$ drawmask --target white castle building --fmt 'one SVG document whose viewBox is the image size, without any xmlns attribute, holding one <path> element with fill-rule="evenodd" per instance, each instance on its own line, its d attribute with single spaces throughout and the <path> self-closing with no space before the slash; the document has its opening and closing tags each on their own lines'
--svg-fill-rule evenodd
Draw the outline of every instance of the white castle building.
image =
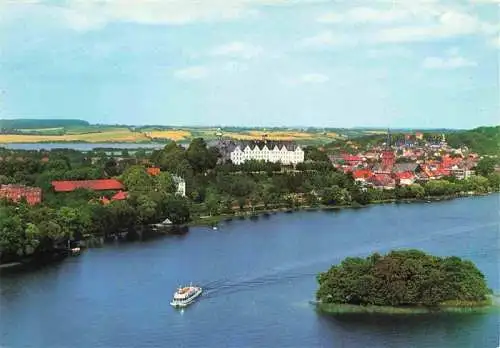
<svg viewBox="0 0 500 348">
<path fill-rule="evenodd" d="M 223 141 L 219 142 L 218 146 L 224 161 L 231 160 L 232 163 L 238 165 L 250 160 L 274 162 L 279 162 L 286 165 L 294 164 L 304 162 L 304 151 L 300 146 L 290 141 L 264 141 Z"/>
</svg>

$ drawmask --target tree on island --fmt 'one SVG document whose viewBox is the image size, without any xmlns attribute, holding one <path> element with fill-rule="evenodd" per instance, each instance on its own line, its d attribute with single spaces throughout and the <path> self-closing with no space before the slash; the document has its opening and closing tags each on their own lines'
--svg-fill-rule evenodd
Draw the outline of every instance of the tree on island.
<svg viewBox="0 0 500 348">
<path fill-rule="evenodd" d="M 338 265 L 334 265 L 326 272 L 319 274 L 317 278 L 320 286 L 316 294 L 316 298 L 320 303 L 385 306 L 420 306 L 433 307 L 452 302 L 461 303 L 480 303 L 487 300 L 487 295 L 491 294 L 491 290 L 487 286 L 484 276 L 472 262 L 455 257 L 441 257 L 433 256 L 417 250 L 405 250 L 401 251 L 392 251 L 386 255 L 375 253 L 365 258 L 346 258 Z"/>
</svg>

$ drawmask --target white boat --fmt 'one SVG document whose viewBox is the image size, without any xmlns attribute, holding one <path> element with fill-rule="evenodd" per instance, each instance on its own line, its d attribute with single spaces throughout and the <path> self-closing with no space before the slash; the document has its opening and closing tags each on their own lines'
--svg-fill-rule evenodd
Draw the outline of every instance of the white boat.
<svg viewBox="0 0 500 348">
<path fill-rule="evenodd" d="M 181 287 L 175 292 L 173 299 L 170 304 L 175 307 L 185 307 L 193 302 L 196 298 L 202 294 L 202 288 L 190 285 L 191 286 Z"/>
</svg>

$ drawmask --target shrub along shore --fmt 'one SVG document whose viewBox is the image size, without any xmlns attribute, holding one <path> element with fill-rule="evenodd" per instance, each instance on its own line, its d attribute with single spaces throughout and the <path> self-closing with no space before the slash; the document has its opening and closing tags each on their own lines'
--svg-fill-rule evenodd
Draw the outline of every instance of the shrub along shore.
<svg viewBox="0 0 500 348">
<path fill-rule="evenodd" d="M 494 304 L 491 299 L 486 301 L 468 302 L 464 303 L 456 302 L 452 304 L 444 304 L 432 307 L 420 306 L 398 306 L 394 307 L 390 306 L 361 305 L 339 304 L 317 303 L 317 310 L 322 313 L 336 315 L 357 313 L 372 314 L 401 314 L 405 315 L 414 314 L 445 313 L 481 313 L 500 312 L 500 307 Z"/>
<path fill-rule="evenodd" d="M 466 193 L 458 193 L 454 195 L 434 196 L 430 196 L 421 198 L 389 199 L 374 201 L 364 205 L 355 203 L 347 205 L 326 205 L 322 204 L 308 205 L 304 204 L 291 207 L 287 206 L 263 208 L 263 206 L 255 208 L 238 209 L 230 213 L 215 215 L 209 215 L 194 217 L 192 221 L 183 225 L 188 227 L 203 226 L 214 226 L 222 222 L 236 219 L 255 218 L 262 216 L 279 213 L 287 213 L 305 211 L 329 211 L 349 209 L 356 209 L 367 208 L 371 206 L 386 204 L 403 204 L 426 203 L 431 203 L 471 197 L 486 196 L 497 192 L 480 193 L 472 192 Z"/>
</svg>

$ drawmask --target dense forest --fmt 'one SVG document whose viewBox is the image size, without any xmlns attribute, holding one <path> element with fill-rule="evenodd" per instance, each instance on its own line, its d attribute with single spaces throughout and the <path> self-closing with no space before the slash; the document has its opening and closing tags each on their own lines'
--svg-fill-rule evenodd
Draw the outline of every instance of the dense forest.
<svg viewBox="0 0 500 348">
<path fill-rule="evenodd" d="M 469 191 L 484 193 L 500 188 L 500 178 L 489 164 L 484 166 L 482 174 L 459 182 L 452 177 L 390 190 L 365 189 L 355 182 L 352 176 L 334 169 L 323 152 L 311 147 L 306 150 L 306 162 L 293 167 L 272 163 L 249 161 L 241 165 L 219 163 L 220 154 L 217 149 L 208 147 L 203 139 L 195 138 L 186 149 L 173 142 L 147 156 L 143 150 L 130 155 L 125 149 L 120 156 L 109 156 L 103 151 L 84 153 L 72 150 L 55 150 L 48 152 L 0 150 L 0 184 L 20 184 L 41 187 L 43 191 L 43 203 L 35 206 L 13 203 L 6 200 L 0 201 L 0 261 L 7 262 L 38 253 L 43 253 L 65 245 L 68 241 L 99 237 L 110 238 L 122 231 L 130 231 L 168 218 L 175 224 L 196 223 L 210 221 L 221 215 L 231 215 L 278 209 L 293 209 L 299 207 L 325 207 L 358 206 L 389 200 L 420 199 L 435 196 L 450 196 Z M 81 189 L 72 192 L 55 193 L 50 184 L 52 180 L 84 180 L 100 178 L 119 178 L 128 192 L 128 199 L 102 204 L 102 197 L 110 199 L 117 191 L 97 192 Z M 176 196 L 172 173 L 180 176 L 186 180 L 186 197 Z M 150 176 L 145 169 L 152 166 L 159 167 L 162 173 L 157 176 Z"/>
<path fill-rule="evenodd" d="M 455 257 L 441 257 L 433 256 L 417 250 L 390 251 L 386 256 L 375 253 L 365 258 L 346 258 L 338 265 L 334 265 L 327 271 L 318 275 L 319 288 L 316 295 L 317 299 L 322 303 L 387 306 L 436 306 L 449 303 L 459 303 L 484 302 L 491 291 L 487 286 L 484 276 L 472 262 Z"/>
</svg>

